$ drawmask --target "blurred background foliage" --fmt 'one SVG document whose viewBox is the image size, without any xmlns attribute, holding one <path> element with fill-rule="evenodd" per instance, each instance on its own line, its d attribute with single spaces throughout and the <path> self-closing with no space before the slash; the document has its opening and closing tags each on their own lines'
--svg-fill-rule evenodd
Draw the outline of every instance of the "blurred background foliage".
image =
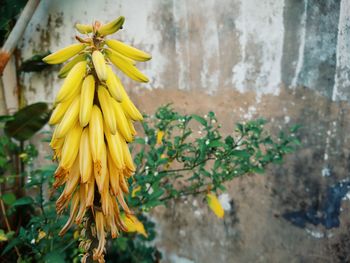
<svg viewBox="0 0 350 263">
<path fill-rule="evenodd" d="M 168 105 L 159 108 L 154 115 L 146 116 L 142 124 L 142 128 L 131 147 L 137 169 L 135 174 L 129 181 L 130 194 L 127 200 L 145 229 L 145 233 L 135 230 L 122 234 L 118 239 L 108 240 L 106 262 L 158 262 L 161 258 L 161 254 L 151 241 L 155 239 L 157 230 L 149 215 L 150 210 L 160 205 L 167 206 L 167 202 L 184 196 L 205 195 L 210 192 L 217 195 L 225 191 L 225 182 L 246 174 L 264 173 L 266 165 L 273 163 L 281 164 L 284 155 L 294 151 L 299 142 L 296 136 L 298 125 L 281 132 L 273 138 L 265 128 L 266 120 L 260 119 L 237 124 L 234 132 L 226 137 L 222 135 L 215 114 L 211 112 L 204 116 L 181 114 Z M 0 262 L 79 262 L 84 249 L 80 247 L 82 226 L 72 228 L 63 238 L 59 237 L 58 233 L 68 218 L 67 214 L 57 217 L 55 209 L 55 201 L 60 193 L 51 191 L 56 163 L 42 166 L 38 161 L 38 155 L 42 156 L 48 153 L 39 152 L 28 140 L 46 124 L 50 112 L 47 106 L 41 103 L 28 106 L 11 116 L 1 116 L 0 159 L 0 174 L 1 190 L 0 197 L 1 211 L 0 242 Z M 49 143 L 51 132 L 41 132 L 44 138 L 43 144 Z M 52 159 L 49 154 L 46 159 Z"/>
<path fill-rule="evenodd" d="M 20 13 L 20 12 L 24 7 L 27 2 L 27 0 L 0 0 L 0 46 L 2 46 L 3 45 L 5 41 L 16 21 Z"/>
</svg>

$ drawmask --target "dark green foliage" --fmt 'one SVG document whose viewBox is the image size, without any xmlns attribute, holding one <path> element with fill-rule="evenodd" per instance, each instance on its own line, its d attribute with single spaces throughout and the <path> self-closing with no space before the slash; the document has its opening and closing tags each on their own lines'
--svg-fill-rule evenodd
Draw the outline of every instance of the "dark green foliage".
<svg viewBox="0 0 350 263">
<path fill-rule="evenodd" d="M 27 2 L 27 0 L 0 0 L 0 46 L 2 46 L 3 45 L 5 40 L 8 36 L 17 19 L 20 12 L 23 8 Z"/>
<path fill-rule="evenodd" d="M 23 108 L 14 114 L 12 119 L 6 122 L 5 128 L 5 132 L 8 136 L 16 139 L 19 141 L 23 141 L 27 140 L 31 137 L 43 127 L 47 122 L 50 116 L 50 111 L 46 103 L 39 102 L 39 103 L 32 104 Z"/>
</svg>

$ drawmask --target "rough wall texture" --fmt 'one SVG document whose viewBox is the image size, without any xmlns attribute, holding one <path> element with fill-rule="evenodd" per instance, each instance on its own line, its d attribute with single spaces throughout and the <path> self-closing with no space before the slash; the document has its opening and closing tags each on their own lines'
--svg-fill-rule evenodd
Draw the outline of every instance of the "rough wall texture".
<svg viewBox="0 0 350 263">
<path fill-rule="evenodd" d="M 267 175 L 242 178 L 229 183 L 228 195 L 221 198 L 229 200 L 224 221 L 217 220 L 200 200 L 183 200 L 169 205 L 168 209 L 159 209 L 152 217 L 159 223 L 159 237 L 156 242 L 165 255 L 165 262 L 345 262 L 343 258 L 350 253 L 350 206 L 349 202 L 341 202 L 340 226 L 331 228 L 312 219 L 322 217 L 332 206 L 328 206 L 333 187 L 342 180 L 344 185 L 348 184 L 350 165 L 350 134 L 349 104 L 350 94 L 350 0 L 224 0 L 220 1 L 210 0 L 149 0 L 95 1 L 91 0 L 61 1 L 43 0 L 25 33 L 23 40 L 19 45 L 24 59 L 38 52 L 58 49 L 74 41 L 74 30 L 72 25 L 77 22 L 89 23 L 96 19 L 106 22 L 119 15 L 126 16 L 125 29 L 118 36 L 123 40 L 152 53 L 153 59 L 142 68 L 152 81 L 147 85 L 138 85 L 124 78 L 124 82 L 139 108 L 146 112 L 153 112 L 156 107 L 163 103 L 173 102 L 176 108 L 184 112 L 205 113 L 211 109 L 217 113 L 226 133 L 231 132 L 234 121 L 262 116 L 271 120 L 271 131 L 290 123 L 299 123 L 303 125 L 301 132 L 303 147 L 294 155 L 288 157 L 285 165 L 281 167 L 272 167 Z M 51 102 L 61 83 L 55 76 L 56 71 L 22 75 L 26 98 L 30 102 L 42 100 Z M 300 212 L 298 217 L 286 217 L 286 212 Z M 303 226 L 299 221 L 302 213 L 307 219 Z"/>
</svg>

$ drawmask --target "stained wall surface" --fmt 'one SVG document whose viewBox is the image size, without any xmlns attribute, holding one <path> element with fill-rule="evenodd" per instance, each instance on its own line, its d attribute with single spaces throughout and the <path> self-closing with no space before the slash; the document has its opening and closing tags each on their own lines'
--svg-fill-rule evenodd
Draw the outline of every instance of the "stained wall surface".
<svg viewBox="0 0 350 263">
<path fill-rule="evenodd" d="M 211 110 L 217 113 L 225 133 L 231 133 L 234 122 L 257 117 L 264 117 L 270 120 L 272 133 L 289 124 L 300 123 L 303 127 L 300 133 L 303 145 L 296 154 L 290 155 L 282 167 L 271 167 L 268 174 L 237 179 L 230 183 L 227 194 L 221 197 L 227 203 L 224 221 L 215 218 L 200 199 L 180 200 L 156 211 L 152 216 L 159 226 L 159 236 L 156 243 L 163 253 L 166 262 L 340 262 L 350 252 L 349 201 L 341 201 L 340 227 L 326 229 L 324 225 L 308 223 L 302 227 L 295 226 L 282 215 L 291 211 L 307 211 L 311 207 L 320 213 L 325 210 L 331 187 L 349 179 L 350 83 L 350 0 L 219 0 L 138 0 L 104 1 L 88 0 L 43 0 L 27 28 L 19 45 L 23 60 L 47 50 L 54 51 L 73 42 L 75 33 L 73 26 L 76 22 L 91 23 L 96 19 L 105 22 L 123 14 L 126 18 L 124 29 L 115 37 L 151 53 L 154 59 L 140 67 L 152 80 L 147 84 L 138 84 L 122 77 L 123 82 L 139 108 L 144 112 L 151 113 L 161 104 L 173 102 L 175 108 L 182 112 L 203 114 Z M 52 102 L 62 81 L 56 77 L 57 71 L 47 71 L 40 73 L 22 74 L 21 80 L 25 88 L 25 97 L 28 103 L 39 101 Z"/>
</svg>

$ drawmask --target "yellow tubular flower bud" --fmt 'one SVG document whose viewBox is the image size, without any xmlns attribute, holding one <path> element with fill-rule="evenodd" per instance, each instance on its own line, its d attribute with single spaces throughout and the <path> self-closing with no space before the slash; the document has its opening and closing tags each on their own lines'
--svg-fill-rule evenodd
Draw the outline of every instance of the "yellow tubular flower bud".
<svg viewBox="0 0 350 263">
<path fill-rule="evenodd" d="M 99 241 L 98 248 L 94 250 L 93 255 L 93 259 L 98 261 L 99 260 L 103 257 L 103 251 L 105 246 L 106 240 L 105 241 L 106 236 L 104 227 L 105 225 L 105 221 L 104 216 L 102 212 L 96 211 L 95 216 L 95 220 L 97 237 Z"/>
<path fill-rule="evenodd" d="M 93 205 L 94 198 L 95 186 L 95 180 L 93 176 L 91 176 L 89 181 L 86 184 L 86 189 L 87 187 L 86 194 L 86 207 L 92 207 Z"/>
<path fill-rule="evenodd" d="M 137 135 L 137 133 L 134 127 L 132 120 L 128 119 L 127 118 L 128 122 L 129 128 L 131 132 L 131 133 L 133 136 Z"/>
<path fill-rule="evenodd" d="M 102 195 L 104 191 L 108 191 L 108 187 L 107 189 L 104 188 L 106 180 L 108 180 L 107 174 L 108 170 L 107 163 L 107 156 L 106 147 L 104 143 L 103 142 L 102 150 L 100 156 L 100 162 L 94 166 L 94 175 L 97 186 L 100 193 Z"/>
<path fill-rule="evenodd" d="M 112 108 L 113 106 L 114 113 L 118 122 L 118 130 L 123 137 L 127 142 L 131 142 L 133 140 L 133 136 L 130 129 L 128 122 L 121 105 L 116 101 L 112 99 L 111 102 Z"/>
<path fill-rule="evenodd" d="M 116 166 L 114 162 L 111 157 L 110 153 L 108 152 L 107 156 L 109 175 L 109 179 L 110 183 L 111 191 L 114 196 L 116 196 L 119 190 L 119 171 L 120 171 Z"/>
<path fill-rule="evenodd" d="M 121 91 L 121 87 L 122 85 L 120 80 L 114 73 L 112 69 L 108 64 L 107 66 L 107 79 L 106 84 L 110 93 L 113 98 L 119 102 L 121 102 L 123 98 L 122 95 Z"/>
<path fill-rule="evenodd" d="M 76 25 L 75 23 L 75 27 L 79 33 L 84 34 L 92 33 L 93 32 L 93 28 L 92 25 L 84 24 L 77 23 Z"/>
<path fill-rule="evenodd" d="M 86 201 L 85 197 L 86 193 L 85 194 L 86 189 L 84 185 L 80 185 L 79 193 L 80 199 L 80 205 L 79 210 L 78 212 L 75 220 L 76 224 L 80 224 L 81 223 L 86 210 Z"/>
<path fill-rule="evenodd" d="M 107 41 L 106 39 L 106 44 L 112 49 L 115 51 L 120 53 L 132 59 L 139 61 L 146 61 L 151 59 L 152 58 L 150 54 L 147 54 L 147 53 L 128 45 L 117 40 L 112 39 L 108 39 Z"/>
<path fill-rule="evenodd" d="M 106 63 L 104 57 L 104 56 L 100 51 L 96 50 L 95 50 L 92 55 L 92 59 L 95 70 L 98 77 L 100 81 L 106 81 L 107 79 L 107 72 Z"/>
<path fill-rule="evenodd" d="M 78 62 L 84 61 L 86 60 L 86 56 L 85 54 L 82 54 L 78 55 L 73 58 L 62 67 L 58 74 L 59 79 L 60 78 L 66 78 L 69 72 Z"/>
<path fill-rule="evenodd" d="M 59 103 L 69 99 L 70 95 L 73 94 L 80 85 L 81 82 L 85 75 L 86 71 L 87 62 L 85 61 L 81 61 L 83 62 L 78 62 L 71 70 L 68 74 L 66 79 L 65 80 L 56 97 L 56 103 Z"/>
<path fill-rule="evenodd" d="M 126 214 L 132 214 L 132 213 L 129 208 L 125 201 L 123 194 L 122 190 L 121 192 L 120 190 L 117 194 L 117 199 L 120 205 L 123 209 Z"/>
<path fill-rule="evenodd" d="M 104 36 L 112 34 L 116 32 L 121 28 L 122 28 L 123 24 L 125 20 L 126 19 L 122 16 L 120 16 L 120 17 L 104 25 L 100 26 L 100 27 L 97 32 L 99 33 L 97 34 Z"/>
<path fill-rule="evenodd" d="M 103 119 L 102 114 L 98 106 L 94 105 L 92 110 L 91 117 L 89 125 L 89 133 L 91 152 L 94 164 L 95 163 L 97 163 L 100 157 L 104 143 L 104 138 Z"/>
<path fill-rule="evenodd" d="M 76 123 L 76 124 L 68 133 L 65 139 L 62 151 L 62 158 L 60 162 L 59 167 L 62 169 L 67 170 L 72 167 L 73 164 L 78 154 L 81 136 L 82 133 L 82 129 L 78 123 Z"/>
<path fill-rule="evenodd" d="M 77 158 L 74 163 L 72 167 L 69 171 L 67 175 L 65 188 L 60 197 L 56 202 L 56 209 L 58 214 L 62 214 L 63 210 L 67 205 L 72 195 L 78 184 L 80 178 L 78 158 Z"/>
<path fill-rule="evenodd" d="M 77 213 L 79 205 L 79 201 L 80 197 L 78 190 L 74 195 L 72 199 L 70 211 L 70 216 L 66 224 L 59 233 L 59 236 L 63 236 L 71 226 Z"/>
<path fill-rule="evenodd" d="M 85 128 L 82 133 L 81 140 L 80 139 L 79 157 L 79 161 L 81 178 L 81 182 L 86 184 L 89 180 L 92 174 L 92 164 L 93 164 L 92 160 L 90 143 L 89 136 L 89 132 L 88 128 Z"/>
<path fill-rule="evenodd" d="M 63 102 L 58 104 L 53 111 L 50 117 L 49 124 L 51 125 L 55 125 L 59 123 L 66 112 L 68 108 L 72 102 L 70 99 L 69 101 Z"/>
<path fill-rule="evenodd" d="M 83 128 L 84 127 L 89 123 L 91 117 L 91 113 L 93 105 L 94 96 L 95 90 L 95 80 L 93 76 L 94 75 L 88 75 L 84 80 L 82 85 L 81 98 L 79 117 L 80 124 Z"/>
<path fill-rule="evenodd" d="M 71 102 L 78 96 L 80 96 L 82 84 L 82 82 L 80 82 L 78 86 L 76 86 L 78 87 L 74 89 L 73 92 L 68 95 L 65 100 L 60 103 L 62 103 L 67 101 L 71 101 Z M 56 105 L 59 102 L 55 102 Z"/>
<path fill-rule="evenodd" d="M 130 153 L 127 143 L 123 140 L 121 140 L 122 150 L 124 158 L 125 164 L 125 165 L 130 171 L 134 171 L 136 170 Z M 120 136 L 119 133 L 118 135 Z"/>
<path fill-rule="evenodd" d="M 131 119 L 135 121 L 141 121 L 143 120 L 143 116 L 142 115 L 138 110 L 131 100 L 129 99 L 124 99 L 122 103 L 122 107 L 125 112 L 126 115 Z"/>
<path fill-rule="evenodd" d="M 100 103 L 103 114 L 104 120 L 107 128 L 111 134 L 115 134 L 117 130 L 117 125 L 115 117 L 115 113 L 111 104 L 112 100 L 107 90 L 104 86 L 100 85 L 98 88 L 98 95 L 99 103 Z"/>
<path fill-rule="evenodd" d="M 44 62 L 50 64 L 59 64 L 64 62 L 77 54 L 85 48 L 85 44 L 79 43 L 75 44 L 73 44 L 53 53 L 49 55 L 44 58 L 43 59 Z"/>
<path fill-rule="evenodd" d="M 54 130 L 50 144 L 50 145 L 53 150 L 57 150 L 62 148 L 63 147 L 64 139 L 65 138 L 57 138 L 56 133 L 57 129 L 58 131 L 58 126 L 56 126 L 55 130 Z"/>
<path fill-rule="evenodd" d="M 117 225 L 119 229 L 120 229 L 125 232 L 127 232 L 127 228 L 125 224 L 121 218 L 121 213 L 119 209 L 119 206 L 116 200 L 114 198 L 113 200 L 114 218 Z"/>
<path fill-rule="evenodd" d="M 58 126 L 56 133 L 56 138 L 61 138 L 65 136 L 69 131 L 78 121 L 78 117 L 80 106 L 80 96 L 77 96 L 73 101 L 66 112 L 63 118 Z"/>
<path fill-rule="evenodd" d="M 129 59 L 126 58 L 122 55 L 110 49 L 106 49 L 105 51 L 108 58 L 111 62 L 125 74 L 132 79 L 139 82 L 147 82 L 149 81 L 146 75 L 145 75 L 136 68 Z"/>
<path fill-rule="evenodd" d="M 111 232 L 111 236 L 113 239 L 117 237 L 118 237 L 119 233 L 118 228 L 115 221 L 114 216 L 115 215 L 111 215 L 107 217 L 107 221 Z"/>
<path fill-rule="evenodd" d="M 107 130 L 105 133 L 105 135 L 107 140 L 109 153 L 110 153 L 111 158 L 115 164 L 118 169 L 122 169 L 125 167 L 124 163 L 123 148 L 122 150 L 121 139 L 119 135 L 118 137 L 118 132 L 114 135 L 110 134 Z"/>
<path fill-rule="evenodd" d="M 104 214 L 104 215 L 109 216 L 107 215 L 112 215 L 112 204 L 110 195 L 109 190 L 109 177 L 107 172 L 107 177 L 104 183 L 104 186 L 103 186 L 105 190 L 101 193 L 101 202 L 102 210 Z"/>
<path fill-rule="evenodd" d="M 121 173 L 119 177 L 120 188 L 121 188 L 124 193 L 128 194 L 129 192 L 129 187 L 127 182 L 125 176 Z"/>
</svg>

